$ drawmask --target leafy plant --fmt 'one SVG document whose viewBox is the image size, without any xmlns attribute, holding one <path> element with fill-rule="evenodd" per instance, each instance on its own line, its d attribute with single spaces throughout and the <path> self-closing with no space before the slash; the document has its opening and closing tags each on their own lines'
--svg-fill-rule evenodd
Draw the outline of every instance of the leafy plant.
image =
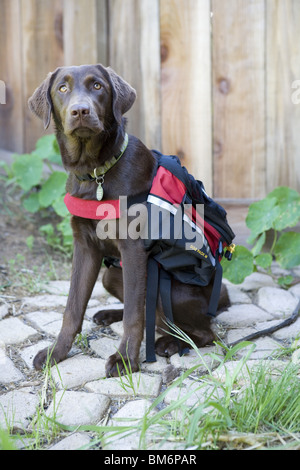
<svg viewBox="0 0 300 470">
<path fill-rule="evenodd" d="M 63 219 L 55 225 L 47 224 L 40 227 L 41 234 L 44 234 L 49 244 L 58 248 L 63 247 L 64 250 L 70 250 L 72 245 L 72 236 L 70 224 L 70 216 L 63 201 L 67 179 L 67 175 L 63 168 L 57 170 L 53 165 L 61 165 L 61 159 L 57 142 L 54 134 L 44 136 L 37 141 L 35 150 L 29 154 L 20 155 L 16 154 L 13 156 L 14 160 L 10 168 L 7 164 L 1 165 L 7 173 L 7 185 L 16 185 L 21 189 L 22 193 L 21 197 L 23 206 L 28 212 L 33 213 L 46 210 Z M 45 176 L 44 167 L 46 164 L 50 171 Z"/>
<path fill-rule="evenodd" d="M 250 237 L 248 238 L 247 242 L 254 245 L 250 251 L 244 246 L 237 246 L 232 260 L 229 263 L 225 258 L 222 262 L 224 275 L 227 279 L 236 284 L 241 283 L 245 277 L 252 273 L 258 266 L 262 268 L 270 271 L 273 258 L 277 261 L 282 268 L 290 269 L 300 264 L 300 233 L 292 231 L 283 231 L 295 226 L 300 220 L 300 194 L 296 191 L 290 188 L 282 186 L 275 189 L 265 198 L 250 205 L 248 214 L 246 220 L 246 225 L 251 231 Z M 266 247 L 267 232 L 272 230 L 273 236 L 273 241 L 270 249 Z M 291 282 L 291 277 L 280 280 L 281 284 L 287 284 Z"/>
</svg>

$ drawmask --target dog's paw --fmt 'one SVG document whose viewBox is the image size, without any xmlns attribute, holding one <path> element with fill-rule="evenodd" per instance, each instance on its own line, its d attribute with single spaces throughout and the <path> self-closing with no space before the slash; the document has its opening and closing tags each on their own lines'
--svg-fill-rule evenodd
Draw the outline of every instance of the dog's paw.
<svg viewBox="0 0 300 470">
<path fill-rule="evenodd" d="M 169 335 L 167 336 L 163 336 L 158 339 L 155 344 L 155 350 L 158 355 L 164 357 L 169 357 L 179 352 L 180 347 L 183 343 L 180 342 L 173 337 Z"/>
<path fill-rule="evenodd" d="M 50 365 L 53 365 L 55 361 L 53 357 L 53 352 L 51 347 L 48 347 L 38 352 L 33 361 L 33 365 L 36 370 L 42 370 L 44 366 L 48 363 L 50 363 Z"/>
<path fill-rule="evenodd" d="M 123 309 L 121 310 L 116 310 L 112 309 L 110 310 L 103 310 L 96 313 L 93 317 L 93 321 L 98 325 L 104 326 L 108 326 L 113 323 L 116 322 L 121 321 L 123 317 Z"/>
<path fill-rule="evenodd" d="M 33 361 L 33 365 L 36 370 L 42 370 L 45 365 L 49 365 L 51 366 L 56 364 L 60 362 L 66 358 L 69 349 L 63 348 L 61 351 L 60 348 L 56 346 L 58 345 L 52 345 L 38 352 Z"/>
<path fill-rule="evenodd" d="M 136 372 L 139 370 L 138 363 L 136 360 L 128 358 L 126 359 L 122 358 L 118 352 L 110 356 L 106 364 L 106 377 L 118 377 L 121 375 L 126 375 L 127 373 Z"/>
</svg>

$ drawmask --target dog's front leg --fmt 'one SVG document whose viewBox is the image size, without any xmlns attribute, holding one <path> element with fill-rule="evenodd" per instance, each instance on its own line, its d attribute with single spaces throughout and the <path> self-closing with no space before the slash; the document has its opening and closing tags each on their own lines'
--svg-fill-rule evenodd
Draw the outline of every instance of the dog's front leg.
<svg viewBox="0 0 300 470">
<path fill-rule="evenodd" d="M 72 273 L 70 290 L 66 307 L 64 314 L 62 327 L 56 342 L 52 347 L 44 349 L 37 354 L 33 362 L 35 368 L 40 370 L 46 362 L 49 354 L 51 364 L 58 363 L 65 359 L 71 347 L 76 336 L 81 330 L 84 314 L 93 289 L 99 273 L 103 257 L 96 245 L 87 246 L 82 240 L 74 237 L 74 248 Z"/>
<path fill-rule="evenodd" d="M 124 302 L 123 325 L 124 332 L 118 351 L 109 358 L 106 365 L 106 372 L 107 376 L 117 376 L 121 373 L 125 372 L 124 362 L 132 372 L 138 371 L 139 365 L 139 352 L 144 330 L 144 313 L 146 289 L 146 279 L 147 255 L 140 241 L 127 240 L 124 244 L 120 242 L 119 248 L 121 253 L 123 268 Z"/>
</svg>

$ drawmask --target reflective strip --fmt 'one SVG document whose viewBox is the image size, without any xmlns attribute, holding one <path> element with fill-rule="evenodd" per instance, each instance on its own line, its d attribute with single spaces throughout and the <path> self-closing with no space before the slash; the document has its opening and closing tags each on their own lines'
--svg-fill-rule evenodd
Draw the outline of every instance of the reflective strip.
<svg viewBox="0 0 300 470">
<path fill-rule="evenodd" d="M 177 211 L 177 209 L 174 205 L 163 200 L 158 197 L 154 196 L 150 194 L 147 199 L 147 202 L 151 203 L 157 206 L 167 210 L 174 215 L 176 215 Z"/>
<path fill-rule="evenodd" d="M 210 247 L 204 233 L 203 232 L 200 227 L 193 222 L 187 214 L 183 214 L 183 220 L 189 224 L 192 228 L 192 229 L 196 231 L 202 236 L 203 242 L 205 248 L 209 258 L 212 265 L 215 266 L 216 262 L 214 256 L 212 255 Z M 146 201 L 168 211 L 174 215 L 176 215 L 176 214 L 178 210 L 174 205 L 167 202 L 155 196 L 151 195 L 149 195 Z"/>
</svg>

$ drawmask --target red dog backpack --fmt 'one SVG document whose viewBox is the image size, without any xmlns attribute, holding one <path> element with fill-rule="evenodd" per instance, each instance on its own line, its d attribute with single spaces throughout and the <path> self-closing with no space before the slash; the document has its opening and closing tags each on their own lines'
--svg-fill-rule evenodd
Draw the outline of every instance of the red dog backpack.
<svg viewBox="0 0 300 470">
<path fill-rule="evenodd" d="M 160 293 L 165 314 L 169 321 L 173 322 L 171 299 L 171 280 L 172 276 L 181 282 L 200 286 L 207 286 L 213 278 L 213 287 L 207 314 L 215 317 L 219 300 L 222 281 L 222 268 L 220 262 L 225 250 L 225 256 L 230 260 L 235 247 L 232 243 L 235 236 L 227 222 L 226 211 L 206 194 L 202 182 L 194 179 L 180 163 L 179 159 L 174 156 L 165 156 L 154 150 L 159 165 L 147 200 L 148 210 L 148 236 L 145 240 L 145 248 L 149 251 L 146 304 L 146 358 L 147 362 L 155 361 L 154 339 L 155 329 L 155 314 L 158 292 Z"/>
</svg>

